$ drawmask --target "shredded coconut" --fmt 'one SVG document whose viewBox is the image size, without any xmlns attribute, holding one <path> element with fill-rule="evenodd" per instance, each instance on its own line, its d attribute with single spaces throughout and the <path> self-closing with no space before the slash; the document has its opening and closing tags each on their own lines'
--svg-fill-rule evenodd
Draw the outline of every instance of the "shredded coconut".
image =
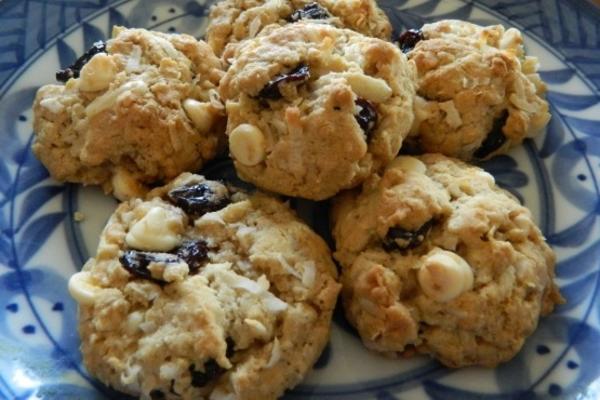
<svg viewBox="0 0 600 400">
<path fill-rule="evenodd" d="M 303 268 L 302 279 L 302 283 L 305 287 L 310 288 L 314 286 L 315 282 L 316 273 L 316 269 L 315 265 L 313 261 L 307 261 L 302 264 Z"/>
<path fill-rule="evenodd" d="M 270 358 L 268 362 L 265 366 L 265 368 L 270 368 L 272 367 L 280 360 L 281 356 L 281 351 L 280 344 L 278 338 L 274 338 L 273 345 Z"/>
<path fill-rule="evenodd" d="M 49 97 L 51 98 L 47 98 L 40 101 L 40 105 L 51 112 L 56 114 L 60 113 L 63 109 L 63 106 L 61 102 L 54 97 Z"/>
</svg>

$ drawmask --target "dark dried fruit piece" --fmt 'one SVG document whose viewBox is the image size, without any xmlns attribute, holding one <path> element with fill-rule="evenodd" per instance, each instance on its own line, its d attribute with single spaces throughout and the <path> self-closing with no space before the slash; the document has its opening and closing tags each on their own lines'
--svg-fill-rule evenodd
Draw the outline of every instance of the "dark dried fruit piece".
<svg viewBox="0 0 600 400">
<path fill-rule="evenodd" d="M 167 194 L 172 203 L 194 217 L 200 217 L 206 213 L 216 211 L 225 207 L 230 201 L 229 190 L 222 184 L 213 181 L 179 187 L 172 190 Z"/>
<path fill-rule="evenodd" d="M 402 143 L 402 146 L 398 154 L 401 155 L 420 155 L 424 153 L 419 142 L 417 140 L 411 139 L 413 140 L 407 140 Z"/>
<path fill-rule="evenodd" d="M 502 129 L 506 122 L 508 118 L 509 114 L 507 110 L 505 110 L 500 117 L 494 120 L 493 126 L 491 130 L 479 148 L 474 152 L 474 157 L 478 159 L 484 159 L 498 149 L 508 140 L 504 134 Z"/>
<path fill-rule="evenodd" d="M 99 53 L 106 53 L 106 43 L 102 41 L 99 41 L 94 43 L 90 49 L 89 49 L 71 65 L 64 69 L 59 70 L 56 74 L 56 79 L 61 82 L 67 82 L 71 78 L 78 78 L 81 70 L 86 63 L 95 55 Z"/>
<path fill-rule="evenodd" d="M 282 83 L 289 83 L 294 82 L 303 83 L 310 79 L 310 69 L 308 65 L 304 64 L 300 64 L 294 69 L 288 73 L 278 75 L 273 79 L 258 93 L 258 97 L 262 99 L 275 100 L 281 99 L 283 97 L 278 86 Z"/>
<path fill-rule="evenodd" d="M 181 259 L 175 255 L 160 253 L 144 252 L 132 250 L 127 250 L 119 259 L 121 265 L 131 274 L 137 277 L 155 282 L 155 283 L 164 284 L 165 282 L 152 277 L 150 270 L 147 269 L 151 262 L 161 262 L 167 264 L 181 263 Z"/>
<path fill-rule="evenodd" d="M 235 351 L 235 341 L 230 337 L 229 336 L 226 340 L 227 347 L 226 350 L 226 356 L 227 358 L 231 358 L 234 355 Z"/>
<path fill-rule="evenodd" d="M 179 394 L 175 391 L 174 384 L 175 386 L 175 381 L 173 378 L 170 383 L 170 388 L 169 392 L 177 396 L 179 396 Z"/>
<path fill-rule="evenodd" d="M 207 259 L 208 248 L 207 243 L 201 240 L 196 241 L 191 241 L 185 242 L 182 246 L 177 249 L 175 253 L 179 258 L 187 263 L 189 268 L 189 273 L 192 274 L 197 273 L 198 271 L 204 264 Z"/>
<path fill-rule="evenodd" d="M 424 240 L 433 225 L 434 221 L 430 220 L 415 231 L 408 231 L 402 228 L 394 227 L 389 229 L 386 236 L 383 241 L 383 246 L 387 251 L 412 249 L 420 245 Z"/>
<path fill-rule="evenodd" d="M 211 359 L 204 364 L 204 372 L 195 370 L 195 364 L 191 364 L 189 368 L 190 373 L 192 378 L 192 386 L 200 388 L 205 386 L 212 380 L 220 375 L 226 371 L 222 367 L 218 365 L 216 361 Z"/>
<path fill-rule="evenodd" d="M 360 108 L 359 113 L 355 117 L 356 120 L 365 133 L 367 137 L 372 133 L 376 126 L 378 121 L 378 115 L 375 107 L 372 103 L 367 100 L 362 98 L 358 98 L 355 102 Z"/>
<path fill-rule="evenodd" d="M 154 400 L 162 400 L 166 398 L 166 395 L 161 390 L 157 389 L 153 389 L 149 394 L 151 399 Z"/>
<path fill-rule="evenodd" d="M 403 53 L 407 53 L 415 47 L 417 43 L 424 39 L 424 33 L 419 29 L 409 29 L 401 34 L 398 38 L 398 42 L 399 46 Z"/>
<path fill-rule="evenodd" d="M 296 22 L 303 19 L 326 19 L 331 17 L 328 11 L 315 2 L 309 4 L 304 7 L 293 12 L 288 19 L 289 22 Z"/>
</svg>

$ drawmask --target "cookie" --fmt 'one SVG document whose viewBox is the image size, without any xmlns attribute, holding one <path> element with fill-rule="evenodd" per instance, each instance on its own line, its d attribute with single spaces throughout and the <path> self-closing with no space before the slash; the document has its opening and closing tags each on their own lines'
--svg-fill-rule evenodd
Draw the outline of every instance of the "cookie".
<svg viewBox="0 0 600 400">
<path fill-rule="evenodd" d="M 376 37 L 386 40 L 390 39 L 392 29 L 389 20 L 383 11 L 379 8 L 374 0 L 356 0 L 346 1 L 324 0 L 313 1 L 307 0 L 293 0 L 289 1 L 271 0 L 222 0 L 211 7 L 206 37 L 209 44 L 217 54 L 221 54 L 228 43 L 236 43 L 248 38 L 252 38 L 256 36 L 267 26 L 272 24 L 283 25 L 301 20 L 308 20 L 330 24 L 342 28 L 348 28 L 369 36 Z"/>
<path fill-rule="evenodd" d="M 400 36 L 400 46 L 416 64 L 418 77 L 415 125 L 407 142 L 413 150 L 428 153 L 438 152 L 465 160 L 485 159 L 502 152 L 543 130 L 550 119 L 548 104 L 543 97 L 546 87 L 537 73 L 538 61 L 536 57 L 526 56 L 521 33 L 515 28 L 506 29 L 500 25 L 482 27 L 467 22 L 454 20 L 445 20 L 424 26 L 421 31 L 408 31 Z"/>
<path fill-rule="evenodd" d="M 150 192 L 146 200 L 136 199 L 121 204 L 110 219 L 102 234 L 97 253 L 69 282 L 70 292 L 79 304 L 79 328 L 83 358 L 88 371 L 108 385 L 123 392 L 146 399 L 275 399 L 302 379 L 317 359 L 329 337 L 331 318 L 340 286 L 336 281 L 336 271 L 328 248 L 323 240 L 297 219 L 287 206 L 274 198 L 260 193 L 248 196 L 197 175 L 183 174 L 168 185 Z"/>
<path fill-rule="evenodd" d="M 233 63 L 221 81 L 220 90 L 228 115 L 227 130 L 230 153 L 240 177 L 264 189 L 283 194 L 317 200 L 328 198 L 343 189 L 354 187 L 394 158 L 413 123 L 414 67 L 394 45 L 379 39 L 367 37 L 352 31 L 321 24 L 300 22 L 275 29 L 258 37 L 241 42 L 236 48 Z"/>
<path fill-rule="evenodd" d="M 346 314 L 368 348 L 391 355 L 429 354 L 450 367 L 477 365 L 491 367 L 511 359 L 521 348 L 525 340 L 536 328 L 540 315 L 546 315 L 563 300 L 554 281 L 555 256 L 527 210 L 512 195 L 496 186 L 492 176 L 477 167 L 437 154 L 418 157 L 402 156 L 393 161 L 382 175 L 373 175 L 364 185 L 362 191 L 347 192 L 336 199 L 332 212 L 333 232 L 337 250 L 335 256 L 342 265 L 343 298 Z"/>
<path fill-rule="evenodd" d="M 57 180 L 102 186 L 107 193 L 112 193 L 120 199 L 143 195 L 147 190 L 145 185 L 169 181 L 183 172 L 197 170 L 204 162 L 213 158 L 224 144 L 224 108 L 219 99 L 217 87 L 223 74 L 222 65 L 207 44 L 185 34 L 166 34 L 139 29 L 115 27 L 112 38 L 105 43 L 99 42 L 73 65 L 57 73 L 57 78 L 67 82 L 63 85 L 46 85 L 39 89 L 33 105 L 35 138 L 32 149 L 53 176 Z"/>
</svg>

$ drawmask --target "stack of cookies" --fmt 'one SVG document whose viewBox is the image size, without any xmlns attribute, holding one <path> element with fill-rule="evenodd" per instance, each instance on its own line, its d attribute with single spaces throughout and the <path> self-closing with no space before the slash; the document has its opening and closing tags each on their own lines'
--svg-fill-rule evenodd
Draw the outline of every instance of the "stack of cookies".
<svg viewBox="0 0 600 400">
<path fill-rule="evenodd" d="M 511 194 L 497 187 L 492 176 L 468 162 L 489 158 L 542 131 L 550 118 L 536 59 L 525 55 L 520 31 L 499 26 L 484 27 L 449 19 L 404 32 L 392 43 L 390 21 L 373 0 L 223 0 L 212 7 L 205 43 L 187 35 L 114 27 L 112 40 L 97 44 L 72 65 L 56 73 L 64 84 L 41 87 L 34 104 L 36 138 L 32 149 L 56 179 L 98 186 L 123 201 L 109 220 L 101 236 L 97 252 L 69 282 L 69 290 L 79 305 L 81 348 L 86 368 L 103 382 L 120 391 L 146 399 L 276 399 L 303 379 L 327 343 L 333 312 L 339 292 L 347 317 L 369 349 L 392 356 L 431 355 L 450 367 L 476 365 L 492 367 L 515 356 L 540 319 L 563 300 L 554 281 L 555 256 L 528 211 Z M 330 201 L 334 251 L 293 213 L 278 195 Z M 251 192 L 195 174 L 208 161 L 228 151 L 239 177 L 260 189 Z"/>
</svg>

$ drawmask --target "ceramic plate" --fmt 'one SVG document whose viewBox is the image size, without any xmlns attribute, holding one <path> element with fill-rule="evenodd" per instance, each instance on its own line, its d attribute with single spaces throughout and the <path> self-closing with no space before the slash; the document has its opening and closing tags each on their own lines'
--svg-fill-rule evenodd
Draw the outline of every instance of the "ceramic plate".
<svg viewBox="0 0 600 400">
<path fill-rule="evenodd" d="M 364 350 L 355 334 L 340 314 L 336 315 L 331 341 L 310 376 L 285 398 L 294 399 L 451 399 L 558 398 L 599 399 L 600 393 L 600 306 L 599 302 L 600 236 L 597 218 L 600 211 L 598 176 L 600 169 L 600 109 L 598 94 L 600 83 L 600 12 L 590 3 L 582 1 L 459 0 L 379 1 L 398 31 L 442 18 L 458 18 L 482 24 L 500 23 L 523 30 L 528 51 L 541 60 L 541 74 L 548 84 L 553 118 L 545 134 L 506 155 L 485 162 L 482 166 L 495 175 L 497 182 L 515 194 L 532 212 L 558 255 L 557 279 L 568 302 L 544 320 L 515 359 L 495 369 L 446 369 L 430 359 L 390 360 Z M 175 0 L 132 1 L 98 0 L 75 1 L 5 0 L 0 3 L 0 287 L 0 397 L 8 399 L 125 399 L 91 378 L 82 366 L 76 325 L 76 306 L 67 293 L 67 280 L 95 250 L 100 231 L 117 203 L 95 189 L 60 184 L 48 178 L 48 173 L 29 150 L 32 139 L 31 104 L 38 86 L 53 81 L 55 70 L 70 63 L 96 40 L 105 39 L 114 24 L 202 35 L 210 2 Z M 326 235 L 326 205 L 295 201 L 296 210 L 321 233 Z M 227 161 L 215 162 L 203 172 L 213 177 L 232 178 L 236 175 Z M 81 223 L 73 219 L 77 210 L 86 217 Z"/>
</svg>

